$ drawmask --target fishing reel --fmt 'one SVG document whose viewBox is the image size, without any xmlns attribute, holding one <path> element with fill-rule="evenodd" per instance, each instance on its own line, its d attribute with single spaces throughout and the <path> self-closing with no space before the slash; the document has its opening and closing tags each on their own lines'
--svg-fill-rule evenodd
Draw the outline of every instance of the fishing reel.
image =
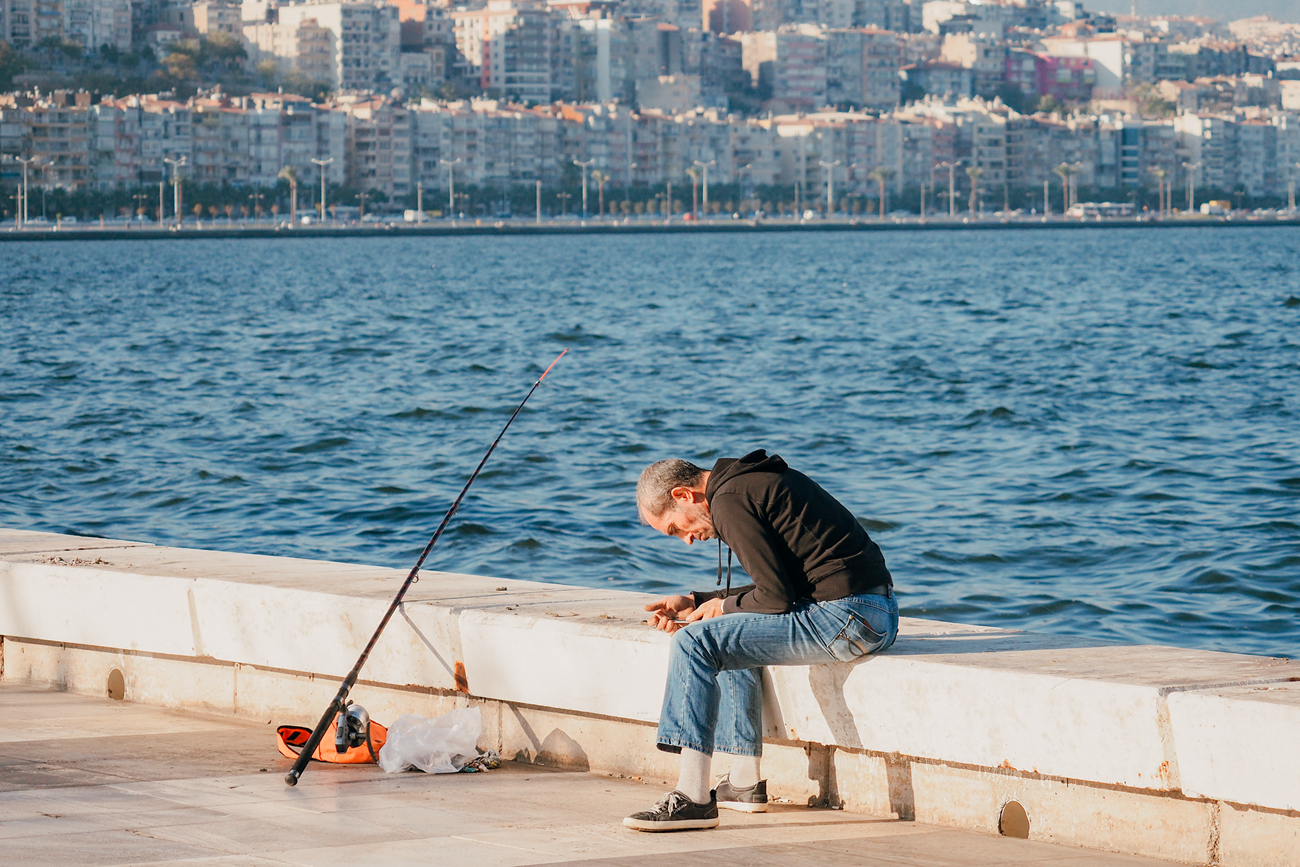
<svg viewBox="0 0 1300 867">
<path fill-rule="evenodd" d="M 335 723 L 336 730 L 335 745 L 336 752 L 340 754 L 345 753 L 348 749 L 360 747 L 366 745 L 369 740 L 370 719 L 367 711 L 359 705 L 349 702 L 345 709 L 338 714 Z"/>
</svg>

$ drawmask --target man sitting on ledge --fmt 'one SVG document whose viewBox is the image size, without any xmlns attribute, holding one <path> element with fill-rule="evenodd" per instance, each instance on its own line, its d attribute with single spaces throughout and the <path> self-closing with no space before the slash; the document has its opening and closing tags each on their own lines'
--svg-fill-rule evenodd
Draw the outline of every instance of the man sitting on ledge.
<svg viewBox="0 0 1300 867">
<path fill-rule="evenodd" d="M 730 588 L 730 551 L 727 590 L 666 597 L 646 606 L 652 627 L 674 634 L 657 740 L 658 749 L 681 754 L 678 786 L 651 809 L 625 818 L 625 826 L 649 832 L 717 827 L 719 807 L 757 813 L 767 809 L 766 782 L 760 778 L 763 665 L 804 665 L 849 661 L 888 648 L 897 636 L 898 610 L 883 554 L 851 512 L 811 479 L 792 469 L 779 457 L 758 449 L 739 459 L 720 459 L 710 471 L 678 458 L 653 463 L 639 475 L 636 504 L 643 522 L 686 543 L 719 538 L 719 585 L 722 577 L 721 546 L 724 541 L 753 580 L 753 585 Z M 710 766 L 714 749 L 734 755 L 729 774 L 712 787 Z"/>
</svg>

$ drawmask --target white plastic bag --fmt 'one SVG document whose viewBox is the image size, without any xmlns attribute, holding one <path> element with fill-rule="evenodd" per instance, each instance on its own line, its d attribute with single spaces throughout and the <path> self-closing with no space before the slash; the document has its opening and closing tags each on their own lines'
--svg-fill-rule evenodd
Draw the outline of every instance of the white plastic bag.
<svg viewBox="0 0 1300 867">
<path fill-rule="evenodd" d="M 413 767 L 429 773 L 456 773 L 478 754 L 476 744 L 482 729 L 479 707 L 454 710 L 433 720 L 414 714 L 401 715 L 388 729 L 387 739 L 378 756 L 378 763 L 386 773 L 400 772 Z"/>
</svg>

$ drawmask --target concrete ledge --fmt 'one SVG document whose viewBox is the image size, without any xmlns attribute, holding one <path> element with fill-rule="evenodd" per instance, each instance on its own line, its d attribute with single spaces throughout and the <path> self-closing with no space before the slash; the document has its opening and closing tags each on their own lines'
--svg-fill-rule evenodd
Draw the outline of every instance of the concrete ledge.
<svg viewBox="0 0 1300 867">
<path fill-rule="evenodd" d="M 1294 864 L 1300 831 L 1300 679 L 1288 660 L 1149 646 L 1124 646 L 964 625 L 905 619 L 899 641 L 888 653 L 854 664 L 770 669 L 765 708 L 765 771 L 774 794 L 800 802 L 840 802 L 850 809 L 996 833 L 1002 806 L 1012 799 L 1026 807 L 1031 838 L 1203 864 Z M 103 695 L 110 670 L 122 672 L 129 701 L 238 714 L 268 722 L 314 723 L 382 615 L 405 573 L 376 567 L 159 547 L 144 544 L 0 529 L 0 680 Z M 431 716 L 472 701 L 485 709 L 483 745 L 525 760 L 647 779 L 675 778 L 675 759 L 652 748 L 670 638 L 642 625 L 644 595 L 426 571 L 384 634 L 353 696 L 383 722 L 408 711 Z"/>
</svg>

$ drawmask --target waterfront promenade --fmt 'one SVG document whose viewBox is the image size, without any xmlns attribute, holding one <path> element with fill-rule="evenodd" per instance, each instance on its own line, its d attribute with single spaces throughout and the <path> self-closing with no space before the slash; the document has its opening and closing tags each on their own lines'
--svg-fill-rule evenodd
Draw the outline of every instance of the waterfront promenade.
<svg viewBox="0 0 1300 867">
<path fill-rule="evenodd" d="M 312 766 L 295 789 L 282 784 L 290 762 L 276 754 L 271 727 L 262 721 L 163 710 L 138 704 L 0 684 L 0 715 L 9 722 L 0 738 L 0 826 L 5 864 L 24 867 L 107 867 L 130 864 L 247 867 L 353 865 L 444 867 L 517 867 L 540 864 L 579 864 L 589 867 L 680 867 L 721 864 L 756 867 L 816 864 L 825 867 L 871 864 L 881 867 L 994 867 L 998 865 L 1059 865 L 1063 867 L 1154 867 L 1164 862 L 793 804 L 777 804 L 767 815 L 726 812 L 715 831 L 651 835 L 623 829 L 620 817 L 644 807 L 664 790 L 660 784 L 508 762 L 488 773 L 431 776 L 420 773 L 387 775 L 374 766 Z"/>
<path fill-rule="evenodd" d="M 377 222 L 305 225 L 271 222 L 238 224 L 225 221 L 187 222 L 181 226 L 150 224 L 133 228 L 116 222 L 101 226 L 91 223 L 29 225 L 20 229 L 11 226 L 0 227 L 0 241 L 105 240 L 164 240 L 210 238 L 292 238 L 497 235 L 514 236 L 550 235 L 709 234 L 794 232 L 994 231 L 1001 230 L 1138 228 L 1142 229 L 1229 228 L 1300 226 L 1300 217 L 1283 214 L 1263 216 L 1195 216 L 1159 219 L 1143 216 L 1119 218 L 1082 219 L 1057 216 L 956 216 L 808 219 L 780 218 L 756 220 L 715 218 L 704 220 L 601 219 L 597 217 L 560 219 L 490 218 L 444 219 L 421 224 L 405 222 L 397 218 Z"/>
<path fill-rule="evenodd" d="M 796 809 L 726 822 L 728 832 L 631 838 L 617 820 L 657 799 L 675 773 L 675 759 L 653 748 L 670 638 L 643 625 L 645 594 L 425 571 L 382 637 L 351 696 L 382 723 L 408 712 L 430 717 L 467 705 L 480 708 L 484 727 L 477 745 L 528 767 L 480 778 L 383 777 L 372 769 L 312 768 L 290 792 L 271 738 L 274 724 L 313 724 L 386 608 L 402 572 L 370 566 L 153 546 L 140 543 L 0 529 L 0 644 L 6 718 L 3 785 L 28 793 L 0 800 L 11 836 L 65 832 L 103 864 L 298 850 L 307 863 L 561 863 L 578 860 L 620 864 L 682 863 L 675 853 L 735 849 L 737 863 L 786 863 L 834 850 L 843 863 L 985 864 L 1072 863 L 1057 849 L 995 849 L 997 834 L 1112 853 L 1079 864 L 1129 864 L 1128 854 L 1217 867 L 1290 867 L 1300 854 L 1300 695 L 1290 659 L 1096 641 L 904 617 L 894 648 L 855 664 L 772 668 L 765 674 L 764 771 L 771 793 Z M 428 861 L 435 838 L 496 853 L 496 857 Z M 183 848 L 135 857 L 114 839 L 145 846 L 138 838 L 166 840 Z M 216 722 L 157 712 L 112 716 L 137 705 L 225 716 Z M 125 815 L 138 810 L 183 830 L 151 832 Z M 530 775 L 538 767 L 585 773 Z"/>
</svg>

